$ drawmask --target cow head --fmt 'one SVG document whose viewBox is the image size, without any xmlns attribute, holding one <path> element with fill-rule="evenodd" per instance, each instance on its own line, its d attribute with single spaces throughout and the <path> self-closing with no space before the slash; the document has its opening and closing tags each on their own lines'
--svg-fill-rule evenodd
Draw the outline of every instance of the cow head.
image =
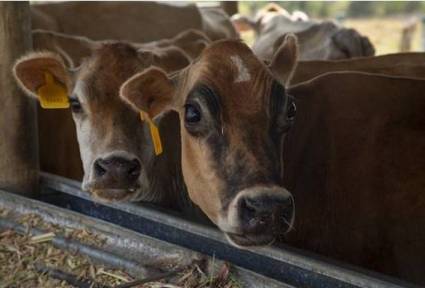
<svg viewBox="0 0 425 288">
<path fill-rule="evenodd" d="M 257 12 L 254 18 L 239 14 L 236 14 L 231 17 L 231 21 L 238 32 L 244 32 L 252 30 L 256 33 L 259 34 L 267 27 L 270 21 L 275 18 L 280 18 L 285 20 L 283 21 L 298 21 L 299 17 L 300 11 L 297 11 L 297 15 L 293 16 L 285 9 L 277 4 L 273 3 L 269 3 Z"/>
<path fill-rule="evenodd" d="M 295 118 L 295 105 L 291 97 L 285 93 L 285 87 L 295 67 L 297 55 L 296 37 L 289 35 L 284 43 L 274 56 L 269 67 L 259 60 L 245 44 L 235 40 L 217 41 L 205 49 L 198 60 L 186 69 L 170 78 L 161 69 L 151 68 L 130 78 L 121 88 L 121 96 L 132 104 L 136 110 L 146 111 L 153 118 L 169 110 L 177 111 L 180 117 L 182 149 L 182 171 L 190 197 L 228 237 L 232 243 L 241 246 L 264 245 L 273 242 L 276 236 L 290 229 L 294 216 L 294 201 L 289 191 L 282 187 L 282 177 L 283 169 L 281 158 L 283 139 Z"/>
<path fill-rule="evenodd" d="M 366 57 L 375 55 L 375 49 L 373 45 L 367 36 L 363 36 L 355 30 L 350 28 L 340 28 L 337 32 L 332 35 L 331 40 L 332 46 L 329 50 L 333 52 L 329 55 L 328 59 L 340 59 L 360 57 Z"/>
<path fill-rule="evenodd" d="M 337 60 L 352 58 L 373 56 L 376 53 L 374 47 L 367 36 L 363 36 L 355 30 L 341 27 L 332 21 L 325 21 L 314 24 L 305 30 L 294 33 L 297 38 L 299 43 L 301 56 L 303 60 L 314 60 L 318 59 Z M 275 39 L 272 51 L 276 51 L 284 41 L 287 33 L 285 33 Z"/>
<path fill-rule="evenodd" d="M 152 65 L 158 65 L 167 71 L 180 69 L 189 64 L 188 58 L 177 48 L 163 48 L 157 53 L 137 50 L 133 45 L 121 42 L 95 42 L 85 38 L 67 36 L 62 34 L 44 31 L 34 32 L 34 38 L 39 48 L 48 43 L 47 49 L 57 51 L 61 54 L 50 52 L 32 52 L 18 60 L 13 69 L 15 77 L 21 88 L 29 95 L 38 99 L 38 89 L 46 83 L 46 73 L 50 74 L 54 82 L 66 89 L 76 128 L 84 171 L 83 190 L 89 190 L 96 199 L 111 201 L 128 200 L 160 201 L 151 192 L 148 174 L 153 161 L 154 155 L 148 126 L 142 124 L 138 114 L 127 105 L 119 96 L 119 89 L 122 83 L 132 75 Z M 54 138 L 55 131 L 51 131 Z"/>
</svg>

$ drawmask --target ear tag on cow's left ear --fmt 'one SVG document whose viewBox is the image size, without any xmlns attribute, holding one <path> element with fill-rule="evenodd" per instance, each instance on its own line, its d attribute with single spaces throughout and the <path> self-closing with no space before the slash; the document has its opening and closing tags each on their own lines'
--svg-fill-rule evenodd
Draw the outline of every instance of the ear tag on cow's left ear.
<svg viewBox="0 0 425 288">
<path fill-rule="evenodd" d="M 155 153 L 156 156 L 160 155 L 163 151 L 159 130 L 157 126 L 152 121 L 147 113 L 143 111 L 140 111 L 140 117 L 142 121 L 147 121 L 149 125 L 150 129 L 151 136 L 154 147 Z"/>
<path fill-rule="evenodd" d="M 48 72 L 44 72 L 45 80 L 45 84 L 40 87 L 37 91 L 38 99 L 39 97 L 41 107 L 45 109 L 62 109 L 69 108 L 70 104 L 69 102 L 67 90 L 65 86 L 54 79 L 53 75 Z"/>
</svg>

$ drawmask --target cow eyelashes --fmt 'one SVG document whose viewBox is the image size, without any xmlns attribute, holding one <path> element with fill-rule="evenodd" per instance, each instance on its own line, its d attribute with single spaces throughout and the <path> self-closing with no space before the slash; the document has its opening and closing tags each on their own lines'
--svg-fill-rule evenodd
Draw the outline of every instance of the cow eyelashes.
<svg viewBox="0 0 425 288">
<path fill-rule="evenodd" d="M 80 102 L 76 96 L 71 96 L 69 99 L 71 109 L 73 113 L 78 113 L 82 112 L 82 107 Z"/>
<path fill-rule="evenodd" d="M 296 114 L 297 108 L 296 110 L 296 105 L 294 101 L 291 101 L 289 104 L 287 112 L 287 121 L 289 122 L 293 122 L 295 120 Z"/>
<path fill-rule="evenodd" d="M 272 123 L 272 129 L 276 129 L 280 133 L 285 133 L 291 128 L 295 121 L 296 117 L 297 108 L 294 100 L 292 96 L 285 94 L 285 99 L 287 96 L 287 100 L 285 106 L 282 102 L 281 105 L 280 112 L 277 107 L 276 110 L 277 115 L 276 113 L 274 120 L 275 119 Z"/>
</svg>

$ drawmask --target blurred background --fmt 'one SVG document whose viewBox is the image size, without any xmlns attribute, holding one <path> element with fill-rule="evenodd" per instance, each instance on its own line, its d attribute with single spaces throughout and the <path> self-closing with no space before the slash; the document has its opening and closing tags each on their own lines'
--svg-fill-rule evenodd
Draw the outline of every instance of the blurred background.
<svg viewBox="0 0 425 288">
<path fill-rule="evenodd" d="M 423 22 L 425 13 L 425 1 L 276 1 L 272 1 L 289 11 L 299 10 L 304 12 L 313 19 L 332 19 L 342 24 L 348 28 L 353 28 L 362 34 L 369 37 L 372 42 L 375 46 L 377 55 L 400 52 L 413 51 L 423 51 L 424 44 L 421 39 Z M 266 1 L 261 2 L 255 1 L 240 1 L 238 9 L 241 14 L 253 16 L 261 8 L 272 2 Z M 241 35 L 244 40 L 251 44 L 254 36 L 252 32 L 248 32 Z"/>
</svg>

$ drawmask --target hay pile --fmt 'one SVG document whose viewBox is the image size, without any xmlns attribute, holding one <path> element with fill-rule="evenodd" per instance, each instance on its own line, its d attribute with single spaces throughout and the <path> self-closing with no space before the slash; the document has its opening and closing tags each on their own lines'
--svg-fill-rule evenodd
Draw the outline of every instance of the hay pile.
<svg viewBox="0 0 425 288">
<path fill-rule="evenodd" d="M 42 235 L 33 236 L 28 233 L 24 235 L 19 234 L 13 230 L 0 230 L 0 288 L 13 287 L 31 288 L 38 287 L 42 288 L 55 287 L 74 287 L 69 282 L 52 277 L 47 273 L 40 272 L 40 267 L 54 268 L 69 274 L 77 280 L 94 282 L 86 287 L 114 287 L 136 280 L 124 271 L 115 269 L 110 269 L 104 266 L 93 263 L 87 256 L 58 249 L 52 245 L 51 240 L 56 236 L 62 236 L 85 244 L 102 247 L 106 240 L 101 236 L 85 230 L 66 228 L 44 222 L 38 215 L 28 214 L 20 217 L 19 222 L 29 228 L 38 228 L 47 232 Z M 167 280 L 163 279 L 147 283 L 143 285 L 136 285 L 130 287 L 167 287 L 171 288 L 184 287 L 215 287 L 232 288 L 241 286 L 232 278 L 228 265 L 223 265 L 218 273 L 210 276 L 195 264 Z M 0 211 L 0 217 L 6 217 L 8 211 Z"/>
</svg>

